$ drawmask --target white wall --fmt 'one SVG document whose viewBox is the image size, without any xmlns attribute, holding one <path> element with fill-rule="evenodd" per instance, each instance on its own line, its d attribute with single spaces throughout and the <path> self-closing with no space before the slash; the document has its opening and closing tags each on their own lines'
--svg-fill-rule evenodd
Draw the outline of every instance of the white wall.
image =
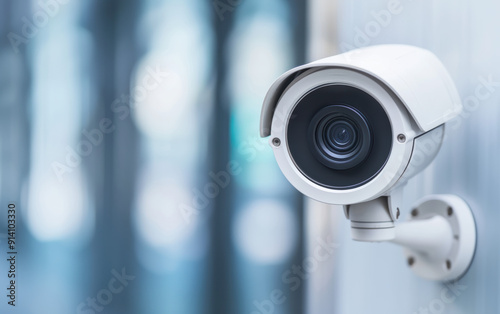
<svg viewBox="0 0 500 314">
<path fill-rule="evenodd" d="M 399 43 L 415 45 L 431 50 L 442 60 L 457 85 L 466 109 L 463 115 L 447 127 L 449 135 L 437 158 L 426 171 L 411 181 L 406 188 L 405 206 L 407 210 L 420 196 L 429 193 L 455 193 L 466 199 L 472 206 L 478 224 L 478 247 L 473 265 L 465 277 L 459 282 L 460 286 L 450 287 L 418 278 L 407 267 L 401 249 L 390 244 L 377 244 L 357 243 L 351 240 L 348 221 L 339 221 L 337 232 L 340 246 L 330 266 L 337 270 L 332 279 L 331 294 L 332 308 L 325 306 L 313 312 L 350 314 L 379 313 L 500 313 L 499 295 L 500 271 L 500 229 L 497 225 L 500 220 L 500 213 L 497 209 L 500 196 L 500 132 L 498 124 L 500 116 L 500 22 L 500 3 L 495 1 L 410 1 L 339 0 L 338 9 L 338 42 L 340 51 L 360 46 L 389 43 Z M 380 11 L 393 7 L 393 13 L 380 15 Z M 312 275 L 317 279 L 325 275 L 320 270 Z M 486 86 L 484 82 L 489 80 L 499 83 Z"/>
</svg>

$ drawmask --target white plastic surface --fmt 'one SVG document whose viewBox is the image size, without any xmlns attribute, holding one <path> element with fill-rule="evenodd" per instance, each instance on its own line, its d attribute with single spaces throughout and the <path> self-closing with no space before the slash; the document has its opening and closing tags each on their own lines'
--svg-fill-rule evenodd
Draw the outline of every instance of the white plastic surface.
<svg viewBox="0 0 500 314">
<path fill-rule="evenodd" d="M 466 202 L 454 195 L 429 195 L 421 200 L 414 209 L 414 214 L 407 223 L 396 227 L 396 238 L 392 242 L 405 246 L 405 254 L 407 261 L 411 261 L 411 269 L 418 275 L 426 279 L 440 281 L 450 281 L 457 280 L 465 274 L 473 260 L 476 244 L 476 227 L 472 211 Z"/>
<path fill-rule="evenodd" d="M 379 197 L 379 198 L 363 203 L 350 205 L 347 210 L 348 218 L 351 223 L 351 235 L 353 240 L 367 242 L 375 242 L 388 241 L 394 239 L 395 233 L 394 221 L 391 216 L 387 197 Z"/>
</svg>

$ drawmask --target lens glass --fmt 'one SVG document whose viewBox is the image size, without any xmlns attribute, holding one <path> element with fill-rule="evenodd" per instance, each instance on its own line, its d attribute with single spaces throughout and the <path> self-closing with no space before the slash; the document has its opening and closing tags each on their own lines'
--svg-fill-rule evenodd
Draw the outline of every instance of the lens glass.
<svg viewBox="0 0 500 314">
<path fill-rule="evenodd" d="M 339 170 L 344 170 L 354 167 L 363 161 L 368 154 L 371 146 L 371 132 L 364 117 L 359 111 L 352 107 L 347 105 L 332 105 L 325 108 L 317 113 L 312 120 L 309 128 L 312 139 L 312 144 L 311 149 L 318 160 L 328 167 Z"/>
<path fill-rule="evenodd" d="M 328 122 L 324 131 L 323 130 L 324 139 L 323 139 L 326 143 L 328 148 L 333 151 L 344 152 L 349 150 L 356 146 L 358 138 L 357 137 L 356 126 L 351 122 L 345 119 L 333 119 L 332 121 Z"/>
</svg>

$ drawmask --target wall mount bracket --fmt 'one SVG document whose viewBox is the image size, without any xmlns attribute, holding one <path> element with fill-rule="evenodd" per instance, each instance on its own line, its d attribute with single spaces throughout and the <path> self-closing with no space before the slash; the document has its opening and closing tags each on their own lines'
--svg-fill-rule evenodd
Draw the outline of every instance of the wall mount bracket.
<svg viewBox="0 0 500 314">
<path fill-rule="evenodd" d="M 410 216 L 406 222 L 395 224 L 389 204 L 390 200 L 388 197 L 381 197 L 371 201 L 346 207 L 346 215 L 351 221 L 351 232 L 353 240 L 368 242 L 391 242 L 402 246 L 409 266 L 417 275 L 428 280 L 445 281 L 452 281 L 461 278 L 467 271 L 472 262 L 475 253 L 476 243 L 476 224 L 470 207 L 463 199 L 454 195 L 430 195 L 421 199 L 412 210 Z"/>
</svg>

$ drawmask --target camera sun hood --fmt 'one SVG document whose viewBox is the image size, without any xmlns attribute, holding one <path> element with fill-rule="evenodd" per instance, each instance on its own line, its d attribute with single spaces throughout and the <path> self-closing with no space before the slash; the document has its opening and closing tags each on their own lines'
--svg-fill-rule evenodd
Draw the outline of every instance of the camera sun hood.
<svg viewBox="0 0 500 314">
<path fill-rule="evenodd" d="M 371 76 L 380 82 L 397 96 L 405 106 L 420 129 L 426 132 L 440 125 L 457 116 L 462 110 L 460 98 L 452 80 L 444 67 L 436 56 L 427 50 L 407 45 L 380 45 L 355 50 L 316 61 L 293 69 L 280 76 L 273 84 L 266 95 L 262 109 L 260 125 L 260 136 L 266 137 L 271 135 L 271 124 L 278 101 L 289 84 L 299 75 L 308 70 L 327 68 L 341 68 L 353 70 Z"/>
</svg>

